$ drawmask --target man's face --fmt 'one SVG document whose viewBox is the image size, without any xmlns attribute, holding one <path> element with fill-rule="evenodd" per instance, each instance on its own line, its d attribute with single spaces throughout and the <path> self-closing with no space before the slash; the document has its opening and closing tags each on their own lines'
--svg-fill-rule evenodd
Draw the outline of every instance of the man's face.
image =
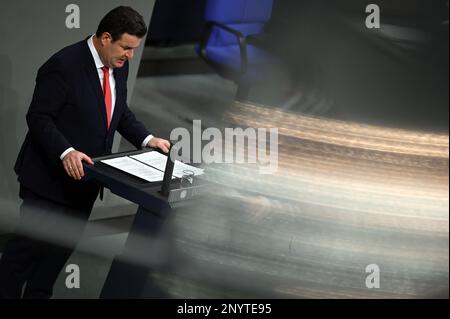
<svg viewBox="0 0 450 319">
<path fill-rule="evenodd" d="M 134 55 L 134 50 L 140 45 L 141 39 L 136 36 L 126 33 L 122 34 L 120 38 L 113 42 L 110 34 L 106 32 L 100 38 L 102 45 L 102 49 L 100 53 L 104 64 L 110 68 L 118 68 L 123 66 L 127 60 L 132 59 Z"/>
</svg>

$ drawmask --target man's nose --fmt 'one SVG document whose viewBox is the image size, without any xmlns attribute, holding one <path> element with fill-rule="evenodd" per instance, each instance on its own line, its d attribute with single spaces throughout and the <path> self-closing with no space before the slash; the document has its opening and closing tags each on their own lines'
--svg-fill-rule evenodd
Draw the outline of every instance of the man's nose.
<svg viewBox="0 0 450 319">
<path fill-rule="evenodd" d="M 126 54 L 127 59 L 132 59 L 134 55 L 134 50 L 129 50 Z"/>
</svg>

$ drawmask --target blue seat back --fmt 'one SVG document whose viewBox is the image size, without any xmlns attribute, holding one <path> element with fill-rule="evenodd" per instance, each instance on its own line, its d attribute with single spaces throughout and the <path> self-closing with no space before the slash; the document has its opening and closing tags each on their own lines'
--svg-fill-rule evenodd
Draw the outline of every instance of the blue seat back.
<svg viewBox="0 0 450 319">
<path fill-rule="evenodd" d="M 205 17 L 207 21 L 209 20 L 218 22 L 226 25 L 240 32 L 245 36 L 258 34 L 262 32 L 266 22 L 269 21 L 272 13 L 273 0 L 208 0 L 205 11 Z M 208 46 L 224 46 L 237 44 L 237 40 L 235 36 L 225 31 L 218 28 L 214 28 L 211 34 Z"/>
</svg>

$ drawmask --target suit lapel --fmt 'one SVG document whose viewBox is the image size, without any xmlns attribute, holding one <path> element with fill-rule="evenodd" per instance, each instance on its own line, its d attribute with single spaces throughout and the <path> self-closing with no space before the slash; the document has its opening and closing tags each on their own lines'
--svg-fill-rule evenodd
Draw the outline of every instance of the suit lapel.
<svg viewBox="0 0 450 319">
<path fill-rule="evenodd" d="M 116 123 L 115 123 L 118 118 L 119 114 L 121 114 L 122 103 L 124 96 L 123 98 L 123 93 L 124 85 L 127 85 L 126 84 L 122 79 L 122 77 L 120 73 L 120 69 L 116 68 L 113 70 L 113 74 L 115 81 L 115 85 L 116 99 L 114 109 L 113 116 L 111 120 L 111 126 L 109 127 L 115 127 Z"/>
<path fill-rule="evenodd" d="M 104 127 L 107 131 L 107 121 L 106 108 L 104 100 L 103 93 L 95 63 L 86 41 L 85 41 L 83 46 L 85 53 L 85 70 L 88 80 L 96 98 L 96 104 L 99 110 Z"/>
</svg>

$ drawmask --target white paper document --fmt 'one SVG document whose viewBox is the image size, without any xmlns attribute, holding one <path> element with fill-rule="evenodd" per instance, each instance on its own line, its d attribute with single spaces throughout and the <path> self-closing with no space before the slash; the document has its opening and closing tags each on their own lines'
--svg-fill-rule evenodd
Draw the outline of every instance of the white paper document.
<svg viewBox="0 0 450 319">
<path fill-rule="evenodd" d="M 150 182 L 162 181 L 164 177 L 164 172 L 167 160 L 167 156 L 155 151 L 147 152 L 136 155 L 119 157 L 111 159 L 101 160 L 101 162 L 130 174 L 138 177 Z M 188 170 L 193 172 L 195 176 L 203 174 L 204 170 L 183 163 L 179 161 L 175 161 L 175 163 L 172 178 L 176 177 L 181 179 L 184 171 Z"/>
<path fill-rule="evenodd" d="M 167 160 L 167 156 L 155 151 L 151 151 L 153 152 L 148 152 L 130 156 L 131 157 L 141 162 L 151 166 L 164 172 Z M 193 172 L 195 176 L 204 174 L 204 170 L 199 168 L 194 167 L 176 160 L 174 165 L 173 176 L 179 178 L 181 178 L 184 173 L 182 172 L 188 170 Z"/>
<path fill-rule="evenodd" d="M 101 162 L 133 175 L 148 181 L 153 182 L 162 181 L 164 174 L 163 172 L 133 159 L 127 156 L 123 156 L 125 157 L 120 157 L 111 159 L 103 160 Z"/>
</svg>

